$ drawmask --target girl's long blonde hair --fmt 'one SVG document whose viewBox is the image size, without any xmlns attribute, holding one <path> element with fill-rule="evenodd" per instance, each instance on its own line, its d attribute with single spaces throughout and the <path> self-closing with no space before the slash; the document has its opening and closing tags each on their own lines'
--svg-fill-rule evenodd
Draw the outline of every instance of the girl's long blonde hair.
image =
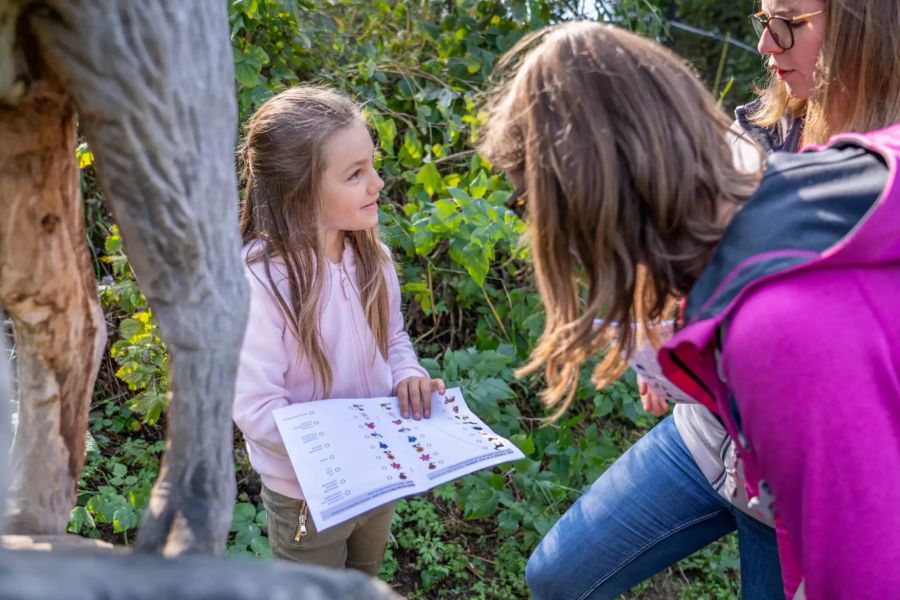
<svg viewBox="0 0 900 600">
<path fill-rule="evenodd" d="M 826 0 L 826 30 L 815 77 L 815 84 L 810 100 L 791 98 L 783 81 L 773 76 L 767 88 L 759 91 L 762 100 L 760 108 L 751 118 L 761 126 L 773 126 L 785 115 L 794 118 L 806 118 L 803 135 L 804 144 L 823 144 L 835 133 L 854 131 L 869 131 L 887 126 L 900 120 L 900 11 L 896 0 Z"/>
<path fill-rule="evenodd" d="M 654 339 L 652 324 L 665 317 L 674 297 L 687 294 L 727 224 L 721 207 L 740 204 L 755 190 L 759 176 L 736 169 L 728 139 L 730 120 L 684 62 L 663 47 L 631 33 L 598 23 L 576 22 L 545 29 L 523 39 L 501 60 L 501 72 L 512 69 L 513 75 L 493 91 L 479 150 L 524 190 L 537 284 L 546 309 L 546 325 L 538 344 L 519 376 L 543 369 L 548 383 L 541 397 L 549 407 L 562 403 L 554 417 L 565 411 L 575 394 L 581 364 L 608 346 L 608 352 L 593 373 L 593 382 L 601 388 L 622 374 L 638 334 Z M 601 326 L 594 324 L 597 316 L 605 318 Z"/>
<path fill-rule="evenodd" d="M 324 146 L 333 135 L 365 119 L 359 107 L 350 99 L 331 89 L 303 84 L 284 91 L 266 101 L 245 124 L 243 140 L 238 150 L 243 194 L 240 210 L 240 231 L 244 243 L 258 242 L 247 258 L 248 265 L 261 262 L 269 287 L 292 333 L 298 341 L 304 358 L 308 359 L 315 377 L 318 397 L 327 397 L 332 387 L 332 370 L 324 351 L 319 324 L 319 302 L 326 270 L 320 189 L 322 175 L 326 168 Z M 386 358 L 388 342 L 388 299 L 384 269 L 390 263 L 376 228 L 345 233 L 346 239 L 356 255 L 358 283 L 365 314 L 378 351 Z M 282 262 L 289 290 L 287 297 L 278 290 L 272 261 Z"/>
</svg>

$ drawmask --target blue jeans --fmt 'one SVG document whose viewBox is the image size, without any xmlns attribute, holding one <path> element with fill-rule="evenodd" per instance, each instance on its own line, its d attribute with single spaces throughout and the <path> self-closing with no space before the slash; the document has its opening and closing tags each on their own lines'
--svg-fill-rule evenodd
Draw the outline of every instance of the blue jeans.
<svg viewBox="0 0 900 600">
<path fill-rule="evenodd" d="M 620 457 L 561 518 L 541 542 L 528 561 L 526 579 L 535 600 L 592 600 L 613 599 L 638 583 L 732 531 L 737 529 L 740 551 L 742 599 L 747 600 L 784 599 L 774 530 L 733 507 L 711 487 L 683 442 L 670 415 L 661 422 Z"/>
</svg>

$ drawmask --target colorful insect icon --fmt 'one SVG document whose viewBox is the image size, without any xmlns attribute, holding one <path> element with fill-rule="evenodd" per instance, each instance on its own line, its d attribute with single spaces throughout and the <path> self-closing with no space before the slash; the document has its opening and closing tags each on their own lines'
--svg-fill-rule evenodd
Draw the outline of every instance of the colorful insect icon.
<svg viewBox="0 0 900 600">
<path fill-rule="evenodd" d="M 366 428 L 367 427 L 374 430 L 375 426 L 374 422 L 368 422 L 366 424 L 365 422 Z"/>
<path fill-rule="evenodd" d="M 384 437 L 380 434 L 376 433 L 372 433 L 368 436 L 375 438 L 382 438 Z"/>
<path fill-rule="evenodd" d="M 400 425 L 402 424 L 402 420 L 401 419 L 397 419 L 392 421 L 392 423 L 396 425 Z"/>
<path fill-rule="evenodd" d="M 399 475 L 399 479 L 403 480 L 407 479 L 407 478 L 406 474 L 401 472 Z"/>
<path fill-rule="evenodd" d="M 383 449 L 387 449 L 388 447 L 388 445 L 387 444 L 383 442 L 379 442 L 379 447 Z"/>
<path fill-rule="evenodd" d="M 456 401 L 455 396 L 449 395 L 445 397 L 444 403 L 446 404 L 450 404 Z"/>
<path fill-rule="evenodd" d="M 425 462 L 429 462 L 431 459 L 430 455 L 428 454 L 422 454 L 419 459 Z"/>
<path fill-rule="evenodd" d="M 414 436 L 408 436 L 408 442 L 412 444 L 413 443 L 417 441 L 417 438 Z"/>
<path fill-rule="evenodd" d="M 413 446 L 416 451 L 421 453 L 422 452 L 424 451 L 424 447 L 421 446 L 421 444 L 416 444 Z"/>
<path fill-rule="evenodd" d="M 403 428 L 399 428 L 398 431 L 400 433 L 411 431 L 412 430 L 408 427 L 401 427 Z"/>
<path fill-rule="evenodd" d="M 431 461 L 428 465 L 428 469 L 431 470 L 435 469 L 436 467 L 436 465 L 432 462 Z"/>
<path fill-rule="evenodd" d="M 390 466 L 395 469 L 398 470 L 402 467 L 401 466 L 400 464 L 396 462 L 392 462 Z"/>
</svg>

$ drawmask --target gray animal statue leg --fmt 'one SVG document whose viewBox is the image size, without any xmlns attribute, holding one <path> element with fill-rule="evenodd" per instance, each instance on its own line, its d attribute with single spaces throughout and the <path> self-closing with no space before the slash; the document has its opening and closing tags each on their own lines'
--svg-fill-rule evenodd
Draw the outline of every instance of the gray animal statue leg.
<svg viewBox="0 0 900 600">
<path fill-rule="evenodd" d="M 16 106 L 0 106 L 0 301 L 13 322 L 16 338 L 19 409 L 19 426 L 13 444 L 6 525 L 9 532 L 23 534 L 63 534 L 75 499 L 75 490 L 85 458 L 84 434 L 92 391 L 107 337 L 85 237 L 75 157 L 75 114 L 73 105 L 58 81 L 49 75 L 34 84 Z M 1 424 L 6 434 L 10 423 L 6 416 Z M 9 408 L 3 395 L 4 410 Z"/>
<path fill-rule="evenodd" d="M 159 323 L 170 357 L 170 399 L 166 453 L 136 543 L 136 550 L 172 556 L 190 553 L 223 554 L 235 496 L 231 412 L 238 355 L 245 328 L 249 297 L 240 263 L 234 149 L 236 121 L 232 56 L 225 2 L 213 1 L 153 0 L 47 0 L 29 21 L 47 63 L 56 71 L 74 100 L 81 127 L 91 146 L 104 195 L 121 230 L 128 258 Z"/>
</svg>

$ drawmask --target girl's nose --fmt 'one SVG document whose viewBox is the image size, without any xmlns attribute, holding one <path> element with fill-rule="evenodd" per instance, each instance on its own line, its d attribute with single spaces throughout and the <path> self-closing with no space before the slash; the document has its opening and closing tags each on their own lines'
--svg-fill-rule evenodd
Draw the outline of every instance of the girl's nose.
<svg viewBox="0 0 900 600">
<path fill-rule="evenodd" d="M 779 54 L 784 52 L 777 44 L 768 28 L 765 28 L 758 41 L 757 48 L 760 54 L 767 55 Z"/>
<path fill-rule="evenodd" d="M 373 181 L 369 185 L 369 189 L 370 193 L 377 193 L 384 188 L 385 184 L 384 180 L 380 176 L 377 172 L 373 172 L 375 177 Z"/>
</svg>

